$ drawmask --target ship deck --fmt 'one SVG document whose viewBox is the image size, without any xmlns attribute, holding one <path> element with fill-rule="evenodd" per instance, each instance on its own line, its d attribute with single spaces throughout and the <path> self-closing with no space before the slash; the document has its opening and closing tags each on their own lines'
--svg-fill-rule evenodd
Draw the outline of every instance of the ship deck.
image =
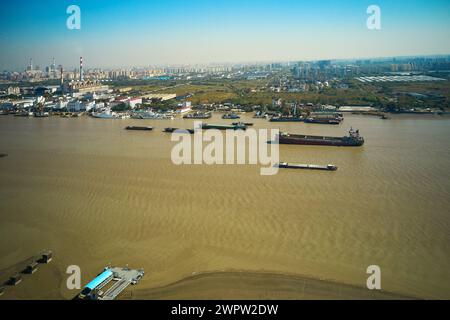
<svg viewBox="0 0 450 320">
<path fill-rule="evenodd" d="M 303 135 L 299 134 L 290 134 L 284 133 L 286 134 L 281 134 L 281 136 L 279 137 L 288 138 L 300 139 L 313 140 L 342 140 L 346 137 L 340 137 L 322 136 Z"/>
</svg>

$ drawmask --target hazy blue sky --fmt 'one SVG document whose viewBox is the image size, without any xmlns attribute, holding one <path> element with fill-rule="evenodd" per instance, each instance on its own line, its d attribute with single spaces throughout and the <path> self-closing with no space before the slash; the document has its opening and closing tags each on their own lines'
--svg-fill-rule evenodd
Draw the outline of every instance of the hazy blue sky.
<svg viewBox="0 0 450 320">
<path fill-rule="evenodd" d="M 80 55 L 84 57 L 86 67 L 100 66 L 107 67 L 136 65 L 183 64 L 260 61 L 304 60 L 402 55 L 450 54 L 450 0 L 416 0 L 404 1 L 382 0 L 333 0 L 315 1 L 291 0 L 287 1 L 249 0 L 182 1 L 178 0 L 153 1 L 147 0 L 130 0 L 126 1 L 110 0 L 44 0 L 38 1 L 16 0 L 12 1 L 2 1 L 0 15 L 0 69 L 23 69 L 31 56 L 41 68 L 50 64 L 52 58 L 66 66 L 76 66 Z M 382 12 L 382 29 L 378 31 L 368 30 L 366 26 L 367 15 L 366 10 L 370 4 L 380 5 Z M 71 3 L 81 7 L 81 30 L 67 30 L 66 25 L 66 9 Z"/>
</svg>

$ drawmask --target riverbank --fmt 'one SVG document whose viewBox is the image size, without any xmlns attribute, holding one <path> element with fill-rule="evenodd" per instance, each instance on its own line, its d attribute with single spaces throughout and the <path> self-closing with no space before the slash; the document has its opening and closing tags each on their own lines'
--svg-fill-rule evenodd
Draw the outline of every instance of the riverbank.
<svg viewBox="0 0 450 320">
<path fill-rule="evenodd" d="M 190 299 L 209 300 L 218 300 L 222 299 L 239 300 L 278 299 L 286 300 L 317 299 L 333 299 L 346 300 L 350 299 L 375 300 L 406 300 L 415 298 L 400 295 L 384 291 L 371 290 L 361 287 L 324 280 L 309 278 L 295 275 L 260 272 L 230 271 L 228 272 L 211 272 L 196 274 L 166 286 L 148 289 L 137 288 L 130 294 L 125 294 L 123 298 L 162 300 L 186 300 Z"/>
</svg>

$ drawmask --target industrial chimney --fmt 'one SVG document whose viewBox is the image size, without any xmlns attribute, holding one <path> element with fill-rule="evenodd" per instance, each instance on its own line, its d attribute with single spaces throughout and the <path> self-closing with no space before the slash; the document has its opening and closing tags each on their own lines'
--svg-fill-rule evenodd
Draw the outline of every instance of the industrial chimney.
<svg viewBox="0 0 450 320">
<path fill-rule="evenodd" d="M 83 72 L 83 57 L 80 57 L 80 81 L 83 81 L 84 77 Z"/>
</svg>

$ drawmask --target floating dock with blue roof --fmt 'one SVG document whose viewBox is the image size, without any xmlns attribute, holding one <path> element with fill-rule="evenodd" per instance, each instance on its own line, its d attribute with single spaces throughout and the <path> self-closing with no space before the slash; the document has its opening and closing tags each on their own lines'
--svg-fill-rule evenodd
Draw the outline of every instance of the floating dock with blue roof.
<svg viewBox="0 0 450 320">
<path fill-rule="evenodd" d="M 134 270 L 127 267 L 123 268 L 115 267 L 106 267 L 103 272 L 87 284 L 78 296 L 79 299 L 96 300 L 115 300 L 130 284 L 135 285 L 141 280 L 144 275 L 144 269 Z"/>
</svg>

